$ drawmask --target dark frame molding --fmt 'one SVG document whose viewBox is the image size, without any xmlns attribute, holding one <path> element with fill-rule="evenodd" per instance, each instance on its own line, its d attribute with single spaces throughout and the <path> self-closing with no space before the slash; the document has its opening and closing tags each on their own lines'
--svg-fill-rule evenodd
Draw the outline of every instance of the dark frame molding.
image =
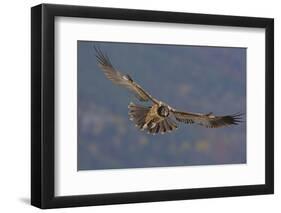
<svg viewBox="0 0 281 213">
<path fill-rule="evenodd" d="M 163 201 L 189 199 L 208 198 L 269 194 L 274 193 L 274 19 L 264 18 L 215 15 L 143 10 L 119 9 L 96 7 L 74 6 L 46 4 L 42 4 L 31 8 L 31 204 L 43 209 L 52 208 L 84 206 L 129 203 Z M 54 99 L 54 21 L 56 16 L 110 19 L 122 20 L 175 23 L 208 25 L 229 26 L 249 27 L 254 28 L 264 28 L 266 32 L 266 64 L 265 68 L 266 76 L 265 80 L 266 84 L 266 126 L 265 149 L 265 184 L 257 185 L 237 186 L 191 189 L 169 190 L 138 192 L 103 194 L 64 196 L 54 197 L 55 184 L 54 179 L 55 175 L 54 170 Z"/>
</svg>

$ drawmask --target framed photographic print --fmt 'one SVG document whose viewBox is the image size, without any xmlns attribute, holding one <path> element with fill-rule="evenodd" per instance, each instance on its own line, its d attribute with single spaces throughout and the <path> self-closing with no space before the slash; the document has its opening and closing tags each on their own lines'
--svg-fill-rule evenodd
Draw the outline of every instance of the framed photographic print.
<svg viewBox="0 0 281 213">
<path fill-rule="evenodd" d="M 42 208 L 52 208 L 190 199 L 265 194 L 271 194 L 274 190 L 274 157 L 273 153 L 274 123 L 274 20 L 269 18 L 246 17 L 108 8 L 43 4 L 31 8 L 31 43 L 32 57 L 31 70 L 32 81 L 31 198 L 32 205 Z"/>
</svg>

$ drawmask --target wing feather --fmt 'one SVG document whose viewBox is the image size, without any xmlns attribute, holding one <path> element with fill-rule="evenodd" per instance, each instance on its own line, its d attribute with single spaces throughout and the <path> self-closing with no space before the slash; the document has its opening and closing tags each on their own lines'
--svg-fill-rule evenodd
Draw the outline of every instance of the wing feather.
<svg viewBox="0 0 281 213">
<path fill-rule="evenodd" d="M 236 125 L 241 122 L 241 116 L 244 114 L 238 113 L 230 115 L 220 116 L 216 116 L 211 113 L 205 114 L 198 113 L 182 112 L 174 110 L 175 111 L 172 111 L 177 121 L 182 122 L 189 124 L 197 123 L 198 124 L 208 128 L 217 128 L 232 125 Z"/>
<path fill-rule="evenodd" d="M 125 87 L 134 93 L 135 93 L 136 97 L 141 101 L 147 101 L 152 100 L 150 101 L 156 102 L 156 100 L 136 83 L 132 79 L 129 75 L 124 75 L 114 68 L 108 56 L 101 51 L 101 50 L 96 47 L 95 46 L 97 62 L 99 66 L 104 73 L 106 77 L 114 83 Z"/>
</svg>

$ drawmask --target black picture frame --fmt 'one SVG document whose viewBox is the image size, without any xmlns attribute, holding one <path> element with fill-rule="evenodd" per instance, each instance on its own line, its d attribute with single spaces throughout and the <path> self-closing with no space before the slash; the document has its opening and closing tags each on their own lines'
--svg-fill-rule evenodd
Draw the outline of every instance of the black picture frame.
<svg viewBox="0 0 281 213">
<path fill-rule="evenodd" d="M 200 14 L 156 11 L 121 9 L 95 7 L 42 4 L 31 8 L 31 204 L 43 209 L 50 208 L 70 207 L 113 204 L 146 202 L 206 198 L 211 198 L 233 196 L 240 196 L 266 194 L 270 194 L 274 193 L 274 87 L 274 20 L 270 18 L 264 18 L 233 16 Z M 266 86 L 266 115 L 265 158 L 265 184 L 258 185 L 232 186 L 206 188 L 153 191 L 120 193 L 64 196 L 56 197 L 54 194 L 55 185 L 54 154 L 55 111 L 54 58 L 54 18 L 58 16 L 126 20 L 153 22 L 209 25 L 247 27 L 254 28 L 264 28 L 266 33 L 265 64 L 266 76 L 265 80 Z"/>
</svg>

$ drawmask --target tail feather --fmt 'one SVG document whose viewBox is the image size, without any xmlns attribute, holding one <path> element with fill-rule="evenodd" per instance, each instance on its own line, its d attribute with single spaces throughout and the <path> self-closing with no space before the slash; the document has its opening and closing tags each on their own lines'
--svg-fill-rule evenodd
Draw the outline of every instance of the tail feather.
<svg viewBox="0 0 281 213">
<path fill-rule="evenodd" d="M 166 129 L 162 121 L 161 123 L 160 121 L 159 126 L 159 131 L 162 135 L 163 134 L 166 132 Z"/>
<path fill-rule="evenodd" d="M 156 126 L 154 128 L 150 129 L 150 133 L 154 134 L 159 133 L 163 134 L 167 132 L 170 132 L 176 129 L 177 129 L 177 127 L 176 123 L 171 120 L 170 118 L 167 118 L 162 121 L 156 124 Z"/>
<path fill-rule="evenodd" d="M 151 134 L 155 134 L 159 133 L 160 126 L 158 122 L 154 127 L 149 130 L 149 131 Z"/>
<path fill-rule="evenodd" d="M 171 131 L 178 128 L 177 124 L 172 120 L 172 119 L 168 118 L 166 120 L 170 128 L 170 132 Z"/>
<path fill-rule="evenodd" d="M 165 132 L 167 132 L 171 130 L 169 129 L 170 127 L 167 122 L 167 120 L 163 120 L 162 123 L 163 121 L 163 125 L 165 129 Z"/>
<path fill-rule="evenodd" d="M 156 133 L 157 127 L 156 129 L 157 124 L 156 126 L 150 129 L 149 132 L 152 134 L 156 134 L 157 132 Z"/>
</svg>

